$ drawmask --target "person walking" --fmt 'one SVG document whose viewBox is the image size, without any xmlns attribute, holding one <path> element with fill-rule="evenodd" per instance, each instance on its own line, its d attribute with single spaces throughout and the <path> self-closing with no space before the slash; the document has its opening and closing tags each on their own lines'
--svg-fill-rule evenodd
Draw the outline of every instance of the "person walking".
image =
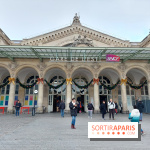
<svg viewBox="0 0 150 150">
<path fill-rule="evenodd" d="M 16 116 L 19 116 L 19 112 L 21 105 L 20 101 L 18 100 L 15 107 L 16 107 Z"/>
<path fill-rule="evenodd" d="M 64 101 L 62 100 L 59 106 L 59 108 L 61 112 L 61 117 L 64 117 L 64 113 L 65 105 Z"/>
<path fill-rule="evenodd" d="M 79 111 L 79 113 L 82 113 L 82 109 L 83 105 L 81 102 L 81 100 L 78 105 Z"/>
<path fill-rule="evenodd" d="M 92 120 L 92 116 L 93 108 L 94 108 L 92 103 L 90 102 L 92 101 L 89 102 L 87 108 L 88 106 L 88 119 L 90 116 Z"/>
<path fill-rule="evenodd" d="M 99 106 L 101 107 L 99 107 L 102 114 L 102 117 L 105 121 L 105 117 L 104 119 L 106 112 L 106 105 L 104 100 L 103 103 Z"/>
<path fill-rule="evenodd" d="M 77 113 L 77 104 L 75 98 L 73 98 L 71 102 L 69 104 L 71 114 L 72 118 L 71 127 L 72 129 L 76 129 L 75 126 L 76 119 Z"/>
<path fill-rule="evenodd" d="M 56 111 L 59 112 L 59 107 L 60 103 L 59 100 L 57 100 L 56 105 Z"/>
<path fill-rule="evenodd" d="M 138 121 L 142 121 L 142 116 L 144 115 L 142 115 L 144 107 L 144 106 L 143 102 L 139 99 L 137 105 L 137 109 L 139 110 L 140 114 L 140 120 Z"/>
<path fill-rule="evenodd" d="M 118 105 L 116 101 L 114 102 L 115 104 L 115 114 L 119 113 L 117 112 L 118 108 Z"/>
<path fill-rule="evenodd" d="M 138 122 L 139 124 L 140 114 L 139 110 L 138 110 L 136 105 L 134 105 L 134 108 L 129 115 L 129 120 L 130 118 L 131 122 Z M 141 135 L 144 135 L 145 134 L 143 130 L 142 129 L 141 127 Z"/>
<path fill-rule="evenodd" d="M 111 119 L 111 114 L 114 121 L 114 114 L 115 104 L 112 100 L 111 98 L 109 102 L 108 101 L 109 114 L 109 119 Z"/>
</svg>

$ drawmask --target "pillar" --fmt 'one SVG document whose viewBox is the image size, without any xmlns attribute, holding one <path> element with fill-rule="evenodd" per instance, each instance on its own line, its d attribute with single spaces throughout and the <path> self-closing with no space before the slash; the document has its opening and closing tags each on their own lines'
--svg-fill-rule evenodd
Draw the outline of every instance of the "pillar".
<svg viewBox="0 0 150 150">
<path fill-rule="evenodd" d="M 9 96 L 8 107 L 7 112 L 9 113 L 13 113 L 14 100 L 15 94 L 15 83 L 14 85 L 11 81 L 10 85 Z"/>
<path fill-rule="evenodd" d="M 121 91 L 122 101 L 123 113 L 127 113 L 128 111 L 127 106 L 127 102 L 126 89 L 126 85 L 122 84 L 121 87 Z"/>
<path fill-rule="evenodd" d="M 148 80 L 147 83 L 148 89 L 148 93 L 149 99 L 150 101 L 150 80 Z"/>
<path fill-rule="evenodd" d="M 65 109 L 68 113 L 70 111 L 69 104 L 71 101 L 72 96 L 71 98 L 72 92 L 72 87 L 70 83 L 67 85 L 66 86 L 66 98 L 65 107 L 66 105 Z"/>
<path fill-rule="evenodd" d="M 43 106 L 42 108 L 43 102 L 43 91 L 44 83 L 43 85 L 40 81 L 38 88 L 38 100 L 37 105 L 38 107 L 36 112 L 39 113 L 43 113 Z"/>
<path fill-rule="evenodd" d="M 97 113 L 99 113 L 100 110 L 99 109 L 100 104 L 99 99 L 99 84 L 98 86 L 96 82 L 94 85 L 94 105 L 95 103 L 94 107 L 94 111 Z"/>
</svg>

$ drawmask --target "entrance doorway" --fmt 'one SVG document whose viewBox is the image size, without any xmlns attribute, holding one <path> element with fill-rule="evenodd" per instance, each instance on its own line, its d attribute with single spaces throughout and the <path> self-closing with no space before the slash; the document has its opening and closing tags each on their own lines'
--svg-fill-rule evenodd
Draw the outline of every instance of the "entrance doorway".
<svg viewBox="0 0 150 150">
<path fill-rule="evenodd" d="M 105 101 L 106 109 L 107 110 L 108 110 L 107 105 L 107 95 L 100 95 L 100 106 L 103 102 L 104 101 Z"/>
<path fill-rule="evenodd" d="M 84 95 L 77 95 L 77 101 L 79 105 L 78 106 L 78 113 L 79 113 L 80 101 L 82 105 L 82 110 L 80 111 L 84 112 L 85 111 L 84 104 Z"/>
<path fill-rule="evenodd" d="M 61 101 L 61 96 L 59 95 L 54 95 L 53 100 L 53 112 L 57 112 L 56 106 L 57 107 L 59 107 L 59 105 Z"/>
</svg>

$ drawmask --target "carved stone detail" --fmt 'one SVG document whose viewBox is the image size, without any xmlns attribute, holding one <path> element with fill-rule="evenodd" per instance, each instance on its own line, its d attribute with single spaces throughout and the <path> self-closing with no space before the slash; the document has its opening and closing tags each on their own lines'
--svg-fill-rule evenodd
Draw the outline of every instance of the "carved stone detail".
<svg viewBox="0 0 150 150">
<path fill-rule="evenodd" d="M 8 64 L 8 67 L 13 71 L 17 68 L 18 64 L 16 62 L 12 62 Z"/>
<path fill-rule="evenodd" d="M 66 63 L 65 67 L 67 70 L 67 71 L 71 72 L 69 71 L 73 71 L 72 70 L 74 66 L 74 65 L 71 64 L 73 63 Z"/>
<path fill-rule="evenodd" d="M 39 71 L 43 71 L 46 67 L 47 65 L 42 62 L 41 62 L 36 66 L 41 70 Z"/>
<path fill-rule="evenodd" d="M 120 70 L 122 71 L 120 72 L 125 72 L 125 71 L 127 68 L 127 66 L 123 64 L 121 64 L 116 67 Z"/>
</svg>

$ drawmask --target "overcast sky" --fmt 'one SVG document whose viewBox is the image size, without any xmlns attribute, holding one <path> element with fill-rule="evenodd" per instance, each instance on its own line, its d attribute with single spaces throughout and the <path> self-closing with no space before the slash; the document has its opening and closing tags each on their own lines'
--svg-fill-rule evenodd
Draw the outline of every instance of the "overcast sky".
<svg viewBox="0 0 150 150">
<path fill-rule="evenodd" d="M 67 26 L 71 25 L 75 13 L 79 13 L 80 17 L 80 20 L 83 25 L 96 30 L 116 37 L 125 40 L 129 40 L 132 42 L 138 42 L 142 40 L 149 34 L 150 28 L 150 0 L 0 0 L 0 27 L 7 35 L 11 40 L 20 40 L 49 32 Z"/>
</svg>

